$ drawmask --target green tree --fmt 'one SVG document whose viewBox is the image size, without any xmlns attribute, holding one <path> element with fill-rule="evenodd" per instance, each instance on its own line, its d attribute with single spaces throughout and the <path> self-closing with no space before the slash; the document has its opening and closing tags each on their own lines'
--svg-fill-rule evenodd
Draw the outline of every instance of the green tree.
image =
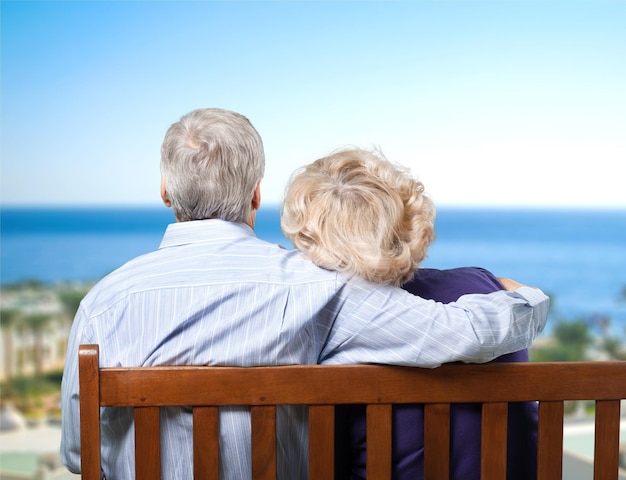
<svg viewBox="0 0 626 480">
<path fill-rule="evenodd" d="M 63 307 L 65 313 L 69 318 L 71 322 L 75 316 L 78 309 L 81 301 L 87 292 L 85 287 L 80 289 L 65 289 L 59 292 L 58 297 L 63 306 Z"/>
<path fill-rule="evenodd" d="M 555 326 L 554 335 L 558 342 L 565 346 L 572 356 L 572 360 L 585 360 L 587 350 L 592 341 L 592 338 L 588 324 L 580 320 L 569 322 L 560 322 Z"/>
<path fill-rule="evenodd" d="M 624 361 L 622 360 L 626 360 L 626 351 L 624 348 L 623 342 L 619 339 L 611 336 L 607 336 L 602 339 L 601 344 L 603 351 L 608 355 L 610 359 Z"/>
<path fill-rule="evenodd" d="M 582 320 L 570 321 L 561 320 L 554 326 L 553 331 L 554 343 L 533 349 L 531 353 L 533 361 L 581 361 L 587 359 L 587 351 L 593 339 L 591 334 L 589 325 Z"/>
</svg>

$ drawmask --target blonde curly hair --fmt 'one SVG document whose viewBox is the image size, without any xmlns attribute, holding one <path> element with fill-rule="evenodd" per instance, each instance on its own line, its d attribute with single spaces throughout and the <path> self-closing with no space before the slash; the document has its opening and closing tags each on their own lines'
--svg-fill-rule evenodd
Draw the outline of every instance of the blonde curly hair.
<svg viewBox="0 0 626 480">
<path fill-rule="evenodd" d="M 293 174 L 287 187 L 282 207 L 281 226 L 285 235 L 301 253 L 321 267 L 360 276 L 374 283 L 400 285 L 409 280 L 418 268 L 435 236 L 434 223 L 436 212 L 433 202 L 425 195 L 423 184 L 412 177 L 407 169 L 388 161 L 381 152 L 352 148 L 335 152 L 298 170 Z"/>
</svg>

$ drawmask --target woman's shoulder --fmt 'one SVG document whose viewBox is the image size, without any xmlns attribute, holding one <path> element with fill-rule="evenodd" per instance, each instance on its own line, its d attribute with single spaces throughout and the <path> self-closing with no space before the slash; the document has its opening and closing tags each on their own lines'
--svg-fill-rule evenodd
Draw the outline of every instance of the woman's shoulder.
<svg viewBox="0 0 626 480">
<path fill-rule="evenodd" d="M 460 267 L 449 269 L 420 268 L 411 281 L 406 283 L 403 288 L 413 294 L 440 302 L 448 303 L 456 300 L 462 295 L 474 293 L 490 293 L 503 288 L 495 276 L 485 268 L 479 267 Z"/>
</svg>

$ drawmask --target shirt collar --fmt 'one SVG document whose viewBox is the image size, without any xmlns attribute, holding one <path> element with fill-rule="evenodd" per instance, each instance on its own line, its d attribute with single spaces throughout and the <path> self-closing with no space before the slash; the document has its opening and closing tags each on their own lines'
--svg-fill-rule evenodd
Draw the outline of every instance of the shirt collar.
<svg viewBox="0 0 626 480">
<path fill-rule="evenodd" d="M 194 243 L 199 243 L 205 241 L 225 240 L 244 237 L 255 237 L 254 230 L 244 223 L 238 223 L 226 221 L 219 219 L 210 219 L 208 220 L 200 220 L 180 222 L 169 224 L 162 240 L 159 248 L 165 248 L 180 245 Z"/>
</svg>

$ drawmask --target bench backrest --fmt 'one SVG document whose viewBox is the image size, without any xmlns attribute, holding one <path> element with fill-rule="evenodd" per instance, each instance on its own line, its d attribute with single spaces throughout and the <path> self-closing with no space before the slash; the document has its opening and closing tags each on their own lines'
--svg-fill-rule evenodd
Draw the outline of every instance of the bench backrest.
<svg viewBox="0 0 626 480">
<path fill-rule="evenodd" d="M 507 402 L 539 401 L 538 462 L 538 480 L 562 479 L 564 400 L 595 400 L 595 447 L 594 480 L 617 480 L 619 465 L 620 400 L 626 398 L 626 362 L 529 363 L 470 365 L 447 365 L 434 369 L 365 365 L 334 366 L 226 367 L 179 366 L 126 368 L 99 368 L 98 345 L 81 345 L 79 353 L 82 479 L 100 480 L 100 406 L 134 407 L 137 480 L 160 479 L 160 441 L 159 408 L 165 406 L 193 406 L 194 479 L 218 479 L 218 407 L 240 405 L 251 406 L 253 479 L 276 479 L 276 405 L 309 405 L 309 471 L 311 480 L 332 480 L 334 472 L 334 404 L 367 404 L 367 449 L 376 454 L 367 456 L 367 479 L 391 479 L 391 406 L 397 403 L 424 403 L 424 457 L 425 479 L 449 479 L 449 422 L 450 402 L 474 402 L 483 403 L 481 475 L 482 480 L 506 478 Z"/>
</svg>

